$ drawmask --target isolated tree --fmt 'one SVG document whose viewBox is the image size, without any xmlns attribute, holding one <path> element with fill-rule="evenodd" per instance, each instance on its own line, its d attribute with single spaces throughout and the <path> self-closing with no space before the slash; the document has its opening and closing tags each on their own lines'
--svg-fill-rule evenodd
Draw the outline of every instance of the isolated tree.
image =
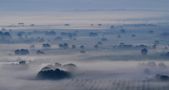
<svg viewBox="0 0 169 90">
<path fill-rule="evenodd" d="M 98 26 L 102 26 L 102 24 L 98 24 Z"/>
<path fill-rule="evenodd" d="M 54 80 L 58 80 L 67 78 L 71 77 L 71 72 L 70 72 L 63 70 L 62 70 L 58 68 L 54 69 L 51 67 L 50 69 L 50 66 L 47 70 L 46 68 L 48 67 L 45 67 L 41 69 L 42 70 L 38 72 L 37 77 L 39 79 L 45 79 Z"/>
<path fill-rule="evenodd" d="M 131 35 L 132 37 L 136 37 L 136 35 L 134 34 Z"/>
<path fill-rule="evenodd" d="M 64 48 L 68 48 L 69 47 L 68 43 L 64 43 L 63 46 Z"/>
<path fill-rule="evenodd" d="M 83 50 L 86 48 L 84 47 L 86 46 L 82 45 L 80 46 L 80 50 L 81 48 L 80 53 L 85 53 L 87 51 Z"/>
<path fill-rule="evenodd" d="M 151 34 L 153 34 L 155 32 L 152 30 L 147 31 Z"/>
<path fill-rule="evenodd" d="M 86 51 L 84 50 L 80 50 L 80 53 L 86 53 Z"/>
<path fill-rule="evenodd" d="M 46 30 L 45 35 L 56 35 L 56 32 L 54 31 L 47 31 Z"/>
<path fill-rule="evenodd" d="M 166 56 L 169 57 L 169 52 L 168 53 L 167 51 Z"/>
<path fill-rule="evenodd" d="M 141 54 L 143 55 L 147 55 L 148 51 L 148 49 L 147 48 L 143 48 L 142 50 L 141 48 Z"/>
<path fill-rule="evenodd" d="M 111 24 L 110 29 L 113 29 L 114 27 L 114 25 L 112 25 Z"/>
<path fill-rule="evenodd" d="M 161 74 L 156 74 L 156 78 L 159 80 L 164 81 L 169 81 L 169 75 Z"/>
<path fill-rule="evenodd" d="M 65 49 L 69 47 L 68 43 L 60 43 L 59 46 L 60 48 L 64 48 Z"/>
<path fill-rule="evenodd" d="M 64 26 L 70 26 L 70 24 L 64 24 Z"/>
<path fill-rule="evenodd" d="M 116 37 L 121 38 L 121 35 L 120 34 Z"/>
<path fill-rule="evenodd" d="M 100 41 L 97 42 L 98 45 L 102 45 L 103 43 Z"/>
<path fill-rule="evenodd" d="M 86 46 L 82 45 L 81 44 L 80 49 L 84 49 L 85 47 Z"/>
<path fill-rule="evenodd" d="M 36 53 L 39 54 L 44 54 L 46 53 L 40 50 L 37 50 Z"/>
<path fill-rule="evenodd" d="M 100 39 L 103 41 L 107 41 L 108 39 L 104 37 Z"/>
<path fill-rule="evenodd" d="M 56 40 L 62 40 L 64 39 L 60 36 L 59 36 L 54 39 Z"/>
<path fill-rule="evenodd" d="M 96 32 L 91 32 L 90 31 L 89 36 L 92 37 L 98 36 L 98 33 Z"/>
<path fill-rule="evenodd" d="M 30 53 L 28 49 L 17 49 L 16 51 L 15 49 L 15 54 L 18 55 L 28 55 Z"/>
<path fill-rule="evenodd" d="M 100 47 L 96 44 L 95 46 L 94 44 L 94 48 L 98 49 L 96 48 Z"/>
<path fill-rule="evenodd" d="M 45 48 L 50 48 L 52 46 L 50 44 L 46 43 L 41 45 Z"/>
<path fill-rule="evenodd" d="M 76 45 L 72 45 L 72 49 L 75 49 L 76 47 Z"/>
<path fill-rule="evenodd" d="M 61 43 L 57 46 L 59 46 L 59 48 L 63 48 L 63 44 Z"/>
<path fill-rule="evenodd" d="M 121 29 L 120 31 L 121 33 L 125 33 L 127 31 L 125 29 Z"/>
<path fill-rule="evenodd" d="M 20 63 L 18 64 L 25 65 L 26 63 L 26 61 L 22 60 L 18 62 Z"/>
</svg>

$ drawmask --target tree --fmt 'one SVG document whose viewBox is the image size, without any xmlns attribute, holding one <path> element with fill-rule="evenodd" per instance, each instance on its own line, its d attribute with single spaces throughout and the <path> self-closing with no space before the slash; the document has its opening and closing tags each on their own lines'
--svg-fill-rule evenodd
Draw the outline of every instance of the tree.
<svg viewBox="0 0 169 90">
<path fill-rule="evenodd" d="M 121 29 L 120 31 L 121 33 L 125 33 L 127 31 L 125 29 Z"/>
<path fill-rule="evenodd" d="M 28 49 L 17 49 L 16 51 L 15 49 L 15 54 L 18 55 L 28 55 L 30 53 Z"/>
<path fill-rule="evenodd" d="M 134 34 L 132 34 L 131 37 L 136 37 L 136 35 Z"/>
<path fill-rule="evenodd" d="M 69 78 L 71 75 L 71 73 L 67 71 L 62 70 L 58 68 L 54 69 L 53 71 L 53 69 L 45 70 L 41 69 L 43 70 L 39 71 L 38 75 L 37 73 L 37 78 L 41 79 L 45 79 L 58 80 L 66 78 Z"/>
<path fill-rule="evenodd" d="M 82 45 L 81 44 L 80 49 L 84 49 L 85 47 L 86 46 Z"/>
<path fill-rule="evenodd" d="M 50 44 L 46 43 L 42 45 L 44 48 L 50 48 L 52 46 Z"/>
<path fill-rule="evenodd" d="M 96 44 L 95 46 L 94 44 L 94 48 L 98 49 L 96 48 L 100 47 Z"/>
<path fill-rule="evenodd" d="M 143 55 L 147 55 L 148 51 L 148 49 L 147 48 L 143 48 L 142 50 L 141 48 L 141 54 Z"/>
<path fill-rule="evenodd" d="M 68 43 L 60 43 L 59 46 L 60 48 L 64 48 L 65 49 L 69 47 Z"/>
<path fill-rule="evenodd" d="M 72 49 L 75 49 L 76 47 L 76 45 L 72 45 Z"/>
<path fill-rule="evenodd" d="M 36 53 L 39 54 L 44 54 L 46 53 L 40 50 L 37 50 Z"/>
</svg>

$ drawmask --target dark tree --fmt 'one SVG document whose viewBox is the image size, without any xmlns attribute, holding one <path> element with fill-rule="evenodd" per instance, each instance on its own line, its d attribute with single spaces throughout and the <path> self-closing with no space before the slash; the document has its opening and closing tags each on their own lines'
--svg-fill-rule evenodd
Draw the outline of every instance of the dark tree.
<svg viewBox="0 0 169 90">
<path fill-rule="evenodd" d="M 157 73 L 156 77 L 158 80 L 167 81 L 169 81 L 169 76 L 168 75 L 158 74 Z"/>
<path fill-rule="evenodd" d="M 16 51 L 15 49 L 15 54 L 18 55 L 28 55 L 29 54 L 29 50 L 27 49 L 17 49 Z"/>
<path fill-rule="evenodd" d="M 46 53 L 40 50 L 37 50 L 36 53 L 39 54 L 44 54 Z"/>
<path fill-rule="evenodd" d="M 65 43 L 63 44 L 64 48 L 68 48 L 69 47 L 68 43 Z"/>
<path fill-rule="evenodd" d="M 102 41 L 107 41 L 109 39 L 105 38 L 101 38 Z"/>
<path fill-rule="evenodd" d="M 69 47 L 68 43 L 60 43 L 59 46 L 61 48 L 65 48 L 63 49 L 69 48 Z"/>
<path fill-rule="evenodd" d="M 120 34 L 116 37 L 121 38 L 121 35 Z"/>
<path fill-rule="evenodd" d="M 50 68 L 46 69 L 43 69 L 46 67 L 42 68 L 41 72 L 40 70 L 38 74 L 37 73 L 37 78 L 40 79 L 47 79 L 54 80 L 58 80 L 71 77 L 71 72 L 65 71 L 58 68 L 54 69 Z"/>
<path fill-rule="evenodd" d="M 169 57 L 169 53 L 168 51 L 165 55 L 168 57 Z"/>
<path fill-rule="evenodd" d="M 84 50 L 80 50 L 80 53 L 86 53 L 86 51 Z"/>
<path fill-rule="evenodd" d="M 50 44 L 46 43 L 41 46 L 45 48 L 50 48 L 52 46 Z"/>
<path fill-rule="evenodd" d="M 76 45 L 72 45 L 72 49 L 75 49 L 76 47 Z"/>
<path fill-rule="evenodd" d="M 102 26 L 102 24 L 98 24 L 98 26 Z"/>
<path fill-rule="evenodd" d="M 94 48 L 98 49 L 96 48 L 100 47 L 96 44 L 95 46 L 94 44 Z"/>
<path fill-rule="evenodd" d="M 22 64 L 22 65 L 26 64 L 26 61 L 22 60 L 18 62 L 20 63 L 18 64 Z"/>
<path fill-rule="evenodd" d="M 147 55 L 148 51 L 148 49 L 144 48 L 142 49 L 141 50 L 141 54 L 143 55 Z"/>
<path fill-rule="evenodd" d="M 98 33 L 94 32 L 90 32 L 89 35 L 91 37 L 93 37 L 98 36 Z"/>
<path fill-rule="evenodd" d="M 97 42 L 98 45 L 102 45 L 103 43 L 100 41 Z"/>
<path fill-rule="evenodd" d="M 111 24 L 110 29 L 113 29 L 114 27 L 114 25 L 112 25 Z"/>
<path fill-rule="evenodd" d="M 136 35 L 134 34 L 131 35 L 132 37 L 136 37 Z"/>
<path fill-rule="evenodd" d="M 84 49 L 85 47 L 86 46 L 82 45 L 81 44 L 80 49 Z"/>
<path fill-rule="evenodd" d="M 125 33 L 127 31 L 125 29 L 121 29 L 120 31 L 121 33 Z"/>
</svg>

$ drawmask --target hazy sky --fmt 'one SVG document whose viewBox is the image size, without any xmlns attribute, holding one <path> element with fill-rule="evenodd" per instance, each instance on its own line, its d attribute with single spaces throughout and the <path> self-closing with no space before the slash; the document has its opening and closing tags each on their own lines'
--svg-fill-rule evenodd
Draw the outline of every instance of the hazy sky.
<svg viewBox="0 0 169 90">
<path fill-rule="evenodd" d="M 0 0 L 0 11 L 47 11 L 64 10 L 82 10 L 95 9 L 100 10 L 104 9 L 108 10 L 113 9 L 145 9 L 162 10 L 168 10 L 169 8 L 169 0 Z"/>
</svg>

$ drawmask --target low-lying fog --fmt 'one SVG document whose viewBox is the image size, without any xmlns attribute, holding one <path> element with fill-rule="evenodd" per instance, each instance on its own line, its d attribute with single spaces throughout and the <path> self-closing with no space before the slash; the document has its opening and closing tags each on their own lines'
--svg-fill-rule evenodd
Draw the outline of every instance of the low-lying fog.
<svg viewBox="0 0 169 90">
<path fill-rule="evenodd" d="M 118 90 L 168 90 L 169 88 L 169 45 L 169 36 L 168 25 L 164 24 L 128 24 L 124 25 L 110 26 L 105 29 L 61 29 L 25 29 L 24 30 L 15 27 L 15 30 L 6 28 L 2 28 L 0 32 L 0 89 L 3 90 Z M 66 72 L 71 73 L 71 77 L 56 80 L 56 76 L 53 80 L 49 77 L 42 78 L 38 79 L 38 73 L 41 71 L 49 71 L 53 72 L 56 68 L 60 69 L 56 72 L 64 71 L 62 73 Z M 64 27 L 70 27 L 67 23 Z M 98 24 L 98 26 L 102 27 L 102 24 Z M 72 69 L 72 67 L 76 67 L 76 69 Z M 90 27 L 94 26 L 92 23 Z"/>
</svg>

